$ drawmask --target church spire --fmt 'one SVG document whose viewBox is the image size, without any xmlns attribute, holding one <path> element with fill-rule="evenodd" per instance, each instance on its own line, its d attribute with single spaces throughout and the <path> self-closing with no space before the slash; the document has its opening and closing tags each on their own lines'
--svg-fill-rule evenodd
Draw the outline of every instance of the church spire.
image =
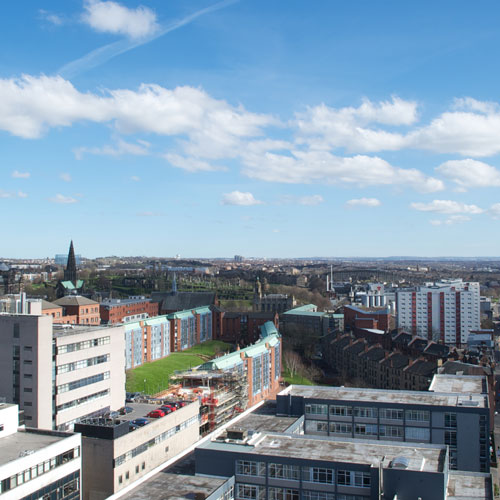
<svg viewBox="0 0 500 500">
<path fill-rule="evenodd" d="M 64 272 L 64 281 L 71 281 L 76 287 L 77 277 L 76 261 L 73 244 L 73 241 L 71 240 L 68 256 L 67 264 L 66 268 Z"/>
</svg>

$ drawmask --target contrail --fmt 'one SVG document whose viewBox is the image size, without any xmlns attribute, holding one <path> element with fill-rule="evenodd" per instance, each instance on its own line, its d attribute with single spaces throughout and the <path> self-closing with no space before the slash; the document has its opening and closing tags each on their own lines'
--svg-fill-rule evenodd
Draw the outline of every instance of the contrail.
<svg viewBox="0 0 500 500">
<path fill-rule="evenodd" d="M 121 40 L 101 47 L 90 52 L 84 56 L 69 63 L 61 67 L 56 73 L 69 80 L 70 79 L 83 72 L 101 65 L 113 58 L 137 47 L 148 43 L 191 22 L 197 18 L 204 15 L 226 7 L 239 1 L 240 0 L 223 0 L 213 5 L 195 12 L 166 26 L 155 34 L 137 41 L 127 40 Z"/>
</svg>

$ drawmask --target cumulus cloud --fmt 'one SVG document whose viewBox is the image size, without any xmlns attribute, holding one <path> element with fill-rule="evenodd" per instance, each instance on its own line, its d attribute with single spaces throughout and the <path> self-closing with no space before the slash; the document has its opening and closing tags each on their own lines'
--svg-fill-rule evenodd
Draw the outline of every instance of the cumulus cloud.
<svg viewBox="0 0 500 500">
<path fill-rule="evenodd" d="M 8 192 L 1 189 L 0 190 L 0 199 L 17 198 L 27 198 L 27 194 L 21 191 L 16 192 L 18 193 L 12 192 Z"/>
<path fill-rule="evenodd" d="M 415 202 L 410 205 L 412 208 L 419 211 L 430 212 L 445 214 L 480 214 L 485 211 L 476 205 L 468 205 L 460 202 L 449 200 L 433 200 L 432 202 L 428 203 Z"/>
<path fill-rule="evenodd" d="M 57 194 L 53 197 L 49 198 L 49 201 L 60 204 L 70 204 L 77 203 L 78 199 L 68 196 L 66 196 L 61 194 Z"/>
<path fill-rule="evenodd" d="M 131 176 L 130 179 L 131 180 L 135 182 L 139 182 L 140 181 L 140 177 L 136 176 Z"/>
<path fill-rule="evenodd" d="M 356 199 L 352 199 L 347 201 L 346 204 L 349 208 L 364 207 L 377 207 L 381 205 L 381 201 L 375 198 L 367 198 L 363 197 L 363 198 Z"/>
<path fill-rule="evenodd" d="M 54 13 L 52 13 L 43 9 L 39 9 L 39 14 L 42 19 L 56 26 L 59 26 L 63 24 L 64 20 L 62 16 Z"/>
<path fill-rule="evenodd" d="M 299 198 L 298 202 L 302 205 L 306 205 L 310 206 L 317 205 L 323 202 L 324 200 L 322 196 L 320 195 L 313 195 L 309 196 L 304 196 Z"/>
<path fill-rule="evenodd" d="M 16 170 L 14 170 L 11 175 L 14 178 L 18 178 L 25 179 L 30 178 L 30 175 L 32 175 L 28 172 L 20 172 Z"/>
<path fill-rule="evenodd" d="M 248 192 L 232 191 L 234 192 L 223 194 L 222 205 L 228 205 L 249 206 L 263 204 L 263 202 L 259 200 L 255 199 L 252 193 Z"/>
<path fill-rule="evenodd" d="M 372 186 L 395 185 L 411 187 L 420 192 L 435 192 L 444 189 L 444 184 L 440 180 L 425 175 L 417 169 L 403 169 L 393 166 L 386 161 L 378 157 L 359 155 L 352 157 L 344 157 L 336 156 L 326 151 L 299 151 L 295 150 L 289 155 L 281 155 L 269 152 L 262 155 L 256 155 L 247 153 L 243 154 L 243 173 L 249 177 L 272 182 L 299 183 L 324 182 L 331 184 L 346 184 L 362 186 Z"/>
<path fill-rule="evenodd" d="M 134 155 L 139 156 L 144 156 L 149 154 L 149 149 L 148 151 L 149 144 L 144 141 L 141 141 L 137 144 L 127 142 L 119 138 L 116 145 L 106 145 L 102 147 L 80 147 L 73 150 L 76 159 L 79 160 L 83 159 L 84 154 L 88 154 L 108 156 Z"/>
<path fill-rule="evenodd" d="M 163 156 L 172 166 L 191 172 L 208 171 L 225 170 L 221 167 L 214 166 L 207 162 L 193 157 L 187 157 L 172 153 L 168 153 Z"/>
<path fill-rule="evenodd" d="M 71 182 L 72 178 L 70 174 L 66 172 L 62 173 L 59 175 L 60 179 L 66 182 Z"/>
<path fill-rule="evenodd" d="M 17 196 L 17 197 L 22 198 L 27 198 L 28 196 L 28 194 L 24 192 L 20 191 L 18 191 Z"/>
<path fill-rule="evenodd" d="M 87 0 L 84 5 L 85 12 L 82 16 L 82 20 L 96 31 L 108 33 L 124 35 L 133 39 L 142 38 L 153 35 L 159 28 L 156 15 L 152 10 L 144 6 L 140 6 L 135 9 L 130 9 L 114 1 Z"/>
<path fill-rule="evenodd" d="M 323 104 L 310 108 L 305 112 L 296 114 L 295 124 L 298 130 L 299 142 L 306 142 L 316 149 L 344 148 L 352 152 L 369 152 L 400 149 L 405 144 L 405 137 L 401 134 L 367 127 L 371 124 L 390 125 L 412 125 L 417 119 L 417 104 L 412 101 L 406 101 L 394 96 L 391 101 L 386 101 L 374 103 L 367 99 L 358 107 L 331 108 Z"/>
<path fill-rule="evenodd" d="M 461 215 L 453 215 L 448 218 L 443 220 L 435 219 L 429 221 L 431 225 L 438 226 L 445 225 L 449 225 L 466 222 L 471 220 L 471 218 L 467 216 Z"/>
<path fill-rule="evenodd" d="M 488 213 L 495 219 L 500 219 L 500 203 L 495 203 L 489 208 Z"/>
<path fill-rule="evenodd" d="M 463 190 L 468 188 L 483 187 L 496 187 L 500 186 L 500 171 L 494 167 L 486 163 L 471 159 L 465 159 L 463 160 L 453 160 L 445 162 L 435 169 L 436 171 L 453 182 Z"/>
</svg>

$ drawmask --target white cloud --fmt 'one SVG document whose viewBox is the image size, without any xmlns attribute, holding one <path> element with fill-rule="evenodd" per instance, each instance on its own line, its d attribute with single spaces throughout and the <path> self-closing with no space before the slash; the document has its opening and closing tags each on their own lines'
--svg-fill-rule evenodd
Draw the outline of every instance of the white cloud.
<svg viewBox="0 0 500 500">
<path fill-rule="evenodd" d="M 135 182 L 139 182 L 140 181 L 140 177 L 136 176 L 131 176 L 130 179 L 131 180 Z"/>
<path fill-rule="evenodd" d="M 433 200 L 432 202 L 428 203 L 415 202 L 410 205 L 412 208 L 419 211 L 430 212 L 445 214 L 480 214 L 484 212 L 484 210 L 475 205 L 469 205 L 450 200 Z"/>
<path fill-rule="evenodd" d="M 64 21 L 62 16 L 50 12 L 43 9 L 39 9 L 39 14 L 41 18 L 56 26 L 58 26 L 62 25 Z"/>
<path fill-rule="evenodd" d="M 0 199 L 19 198 L 27 198 L 28 196 L 27 194 L 21 191 L 16 192 L 18 193 L 12 192 L 8 192 L 0 189 Z"/>
<path fill-rule="evenodd" d="M 500 171 L 494 167 L 486 163 L 471 159 L 465 159 L 463 160 L 453 160 L 445 162 L 435 169 L 436 171 L 456 184 L 464 191 L 468 188 L 483 187 L 496 187 L 500 186 Z"/>
<path fill-rule="evenodd" d="M 438 220 L 434 219 L 429 221 L 431 225 L 437 226 L 446 225 L 450 225 L 459 223 L 463 223 L 471 220 L 471 218 L 467 216 L 461 215 L 453 215 L 448 218 L 444 220 Z"/>
<path fill-rule="evenodd" d="M 489 208 L 488 213 L 495 219 L 500 219 L 500 203 L 495 203 Z"/>
<path fill-rule="evenodd" d="M 222 205 L 228 205 L 249 206 L 263 204 L 263 202 L 259 200 L 255 199 L 252 193 L 248 192 L 232 191 L 234 192 L 223 194 Z"/>
<path fill-rule="evenodd" d="M 374 103 L 366 98 L 358 108 L 346 107 L 337 109 L 328 107 L 324 104 L 309 108 L 305 113 L 297 113 L 295 123 L 299 132 L 299 142 L 305 142 L 315 149 L 343 148 L 352 152 L 371 152 L 383 150 L 394 150 L 402 148 L 406 139 L 402 134 L 366 127 L 374 123 L 393 126 L 402 125 L 412 125 L 417 119 L 417 104 L 412 101 L 405 101 L 393 95 L 392 100 Z"/>
<path fill-rule="evenodd" d="M 362 197 L 364 198 L 356 199 L 352 199 L 346 202 L 346 205 L 351 208 L 360 207 L 377 207 L 381 205 L 381 203 L 378 199 L 374 198 L 368 198 Z"/>
<path fill-rule="evenodd" d="M 225 170 L 225 168 L 213 166 L 206 161 L 191 157 L 186 157 L 176 154 L 172 153 L 168 153 L 162 156 L 173 166 L 191 172 L 208 171 Z"/>
<path fill-rule="evenodd" d="M 290 155 L 280 155 L 270 152 L 260 155 L 251 154 L 247 152 L 243 153 L 243 160 L 244 166 L 242 172 L 249 177 L 272 182 L 297 183 L 325 182 L 329 184 L 352 184 L 362 186 L 371 186 L 394 185 L 411 187 L 420 192 L 433 192 L 442 190 L 444 186 L 442 181 L 432 177 L 428 177 L 418 170 L 414 169 L 403 169 L 392 166 L 386 161 L 378 157 L 359 155 L 352 157 L 340 157 L 325 151 L 292 151 Z"/>
<path fill-rule="evenodd" d="M 106 156 L 116 156 L 127 155 L 144 156 L 149 154 L 148 148 L 150 144 L 144 141 L 138 141 L 138 144 L 130 143 L 118 138 L 116 145 L 106 145 L 102 147 L 95 147 L 91 148 L 87 147 L 80 147 L 73 150 L 76 159 L 81 160 L 85 154 L 101 155 Z"/>
<path fill-rule="evenodd" d="M 62 172 L 59 177 L 64 181 L 67 182 L 71 182 L 72 178 L 70 174 L 65 172 Z"/>
<path fill-rule="evenodd" d="M 310 196 L 304 196 L 299 198 L 298 202 L 302 205 L 306 205 L 311 206 L 321 204 L 324 200 L 322 196 L 320 195 L 312 195 Z"/>
<path fill-rule="evenodd" d="M 11 175 L 14 178 L 20 178 L 25 179 L 30 178 L 30 175 L 32 175 L 28 172 L 20 172 L 16 170 L 14 170 Z"/>
<path fill-rule="evenodd" d="M 114 1 L 86 0 L 84 7 L 86 12 L 82 16 L 83 21 L 97 31 L 102 32 L 124 35 L 130 38 L 135 39 L 142 38 L 153 35 L 159 28 L 156 15 L 152 10 L 144 6 L 140 6 L 135 9 L 130 9 Z"/>
<path fill-rule="evenodd" d="M 57 194 L 53 197 L 49 198 L 49 202 L 50 201 L 54 203 L 65 204 L 70 204 L 77 203 L 78 199 L 68 196 L 66 196 L 61 194 Z"/>
</svg>

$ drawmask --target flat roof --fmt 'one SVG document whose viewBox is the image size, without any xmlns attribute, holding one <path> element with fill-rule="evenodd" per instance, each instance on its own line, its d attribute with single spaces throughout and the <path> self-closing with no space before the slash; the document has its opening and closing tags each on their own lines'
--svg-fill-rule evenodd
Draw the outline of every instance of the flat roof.
<svg viewBox="0 0 500 500">
<path fill-rule="evenodd" d="M 72 335 L 103 330 L 109 330 L 113 328 L 117 328 L 122 325 L 94 325 L 96 326 L 88 325 L 65 325 L 53 324 L 53 337 L 55 338 Z"/>
<path fill-rule="evenodd" d="M 100 304 L 100 306 L 108 306 L 110 307 L 119 306 L 138 303 L 147 302 L 151 302 L 152 300 L 151 298 L 141 297 L 142 298 L 138 298 L 130 299 L 129 298 L 123 299 L 107 299 L 103 300 Z"/>
<path fill-rule="evenodd" d="M 230 426 L 229 429 L 235 428 L 249 431 L 283 433 L 301 417 L 286 417 L 271 415 L 265 415 L 252 412 L 247 416 L 237 422 L 234 426 Z"/>
<path fill-rule="evenodd" d="M 228 478 L 221 478 L 189 475 L 177 474 L 161 471 L 120 498 L 126 500 L 156 500 L 183 499 L 206 498 L 227 482 Z"/>
<path fill-rule="evenodd" d="M 485 377 L 478 375 L 477 376 L 467 375 L 437 374 L 433 377 L 432 383 L 429 388 L 429 391 L 444 393 L 464 393 L 468 394 L 472 393 L 479 394 L 483 394 Z"/>
<path fill-rule="evenodd" d="M 408 464 L 406 470 L 437 472 L 443 472 L 446 454 L 446 445 L 422 445 L 403 443 L 361 440 L 357 439 L 325 438 L 321 436 L 288 435 L 268 433 L 256 436 L 245 444 L 219 442 L 213 441 L 204 443 L 199 447 L 209 449 L 267 456 L 275 456 L 300 459 L 333 462 L 361 464 L 379 467 L 382 458 L 382 464 L 383 468 L 389 468 L 394 459 L 404 457 Z"/>
<path fill-rule="evenodd" d="M 492 484 L 490 474 L 475 473 L 464 471 L 450 471 L 448 479 L 446 498 L 446 500 L 466 500 L 470 499 L 485 500 L 492 500 Z"/>
<path fill-rule="evenodd" d="M 289 394 L 311 399 L 337 400 L 350 401 L 357 403 L 367 402 L 386 403 L 396 403 L 420 405 L 457 407 L 458 406 L 488 408 L 487 396 L 479 394 L 472 394 L 454 393 L 444 393 L 421 391 L 412 391 L 335 387 L 309 386 L 293 385 L 288 388 Z"/>
<path fill-rule="evenodd" d="M 18 430 L 16 433 L 0 438 L 0 466 L 21 458 L 23 452 L 31 451 L 36 452 L 50 445 L 67 438 L 74 434 L 54 431 L 39 431 L 35 429 L 27 429 L 25 430 Z"/>
</svg>

